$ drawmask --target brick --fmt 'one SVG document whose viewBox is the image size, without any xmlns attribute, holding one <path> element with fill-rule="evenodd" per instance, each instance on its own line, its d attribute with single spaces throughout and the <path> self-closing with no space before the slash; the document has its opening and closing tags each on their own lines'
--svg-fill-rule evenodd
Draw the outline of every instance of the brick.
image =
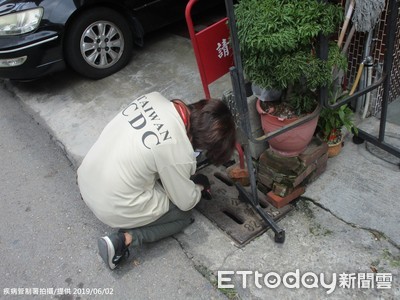
<svg viewBox="0 0 400 300">
<path fill-rule="evenodd" d="M 295 187 L 299 185 L 315 170 L 317 166 L 316 163 L 312 163 L 312 164 L 308 166 L 306 170 L 297 177 L 293 182 L 293 187 Z"/>
<path fill-rule="evenodd" d="M 274 183 L 273 185 L 272 192 L 276 195 L 281 196 L 279 197 L 284 197 L 288 195 L 292 192 L 293 192 L 293 187 L 286 184 Z"/>
<path fill-rule="evenodd" d="M 240 168 L 240 166 L 237 162 L 237 164 L 231 166 L 226 169 L 228 176 L 232 179 L 237 178 L 248 177 L 249 175 L 248 171 L 245 167 L 244 169 Z"/>
<path fill-rule="evenodd" d="M 327 153 L 322 156 L 314 163 L 316 167 L 314 171 L 308 176 L 307 176 L 303 182 L 304 184 L 308 184 L 314 181 L 326 170 L 327 166 L 328 157 L 328 153 Z"/>
<path fill-rule="evenodd" d="M 297 198 L 305 192 L 305 188 L 303 186 L 299 186 L 291 193 L 285 197 L 281 197 L 275 194 L 271 191 L 267 193 L 266 197 L 267 201 L 277 208 L 281 208 Z"/>
<path fill-rule="evenodd" d="M 233 181 L 238 182 L 242 185 L 244 186 L 248 186 L 250 183 L 249 178 L 249 174 L 247 169 L 246 168 L 244 169 L 240 168 L 240 167 L 239 163 L 236 164 L 227 168 L 227 173 L 228 175 Z"/>
<path fill-rule="evenodd" d="M 258 181 L 270 189 L 272 189 L 273 181 L 272 177 L 269 176 L 261 173 L 258 173 L 257 177 Z"/>
<path fill-rule="evenodd" d="M 264 194 L 266 195 L 270 190 L 271 192 L 271 188 L 270 188 L 259 182 L 258 181 L 257 186 L 258 190 Z"/>
<path fill-rule="evenodd" d="M 327 166 L 327 162 L 325 162 L 325 163 L 321 165 L 306 179 L 306 183 L 308 184 L 313 182 L 326 170 Z"/>
<path fill-rule="evenodd" d="M 325 153 L 324 155 L 319 158 L 318 159 L 316 162 L 316 167 L 317 169 L 322 165 L 326 164 L 328 160 L 328 153 Z"/>
<path fill-rule="evenodd" d="M 259 169 L 258 173 L 269 177 L 272 181 L 281 182 L 283 181 L 283 179 L 288 177 L 288 175 L 279 173 L 273 169 L 268 167 L 269 166 L 260 166 Z M 296 177 L 294 176 L 292 175 L 292 177 Z"/>
<path fill-rule="evenodd" d="M 257 180 L 266 187 L 273 191 L 273 193 L 281 197 L 285 197 L 292 193 L 295 187 L 306 184 L 309 178 L 321 165 L 325 164 L 328 158 L 327 149 L 327 144 L 317 139 L 315 139 L 303 153 L 303 158 L 309 165 L 305 167 L 302 163 L 302 168 L 297 169 L 302 171 L 297 174 L 294 172 L 286 172 L 292 175 L 283 174 L 279 173 L 271 167 L 264 164 L 259 164 L 259 168 L 257 176 Z M 270 153 L 266 153 L 264 158 L 268 156 L 271 159 Z"/>
<path fill-rule="evenodd" d="M 308 147 L 299 155 L 299 159 L 302 161 L 305 166 L 307 166 L 314 162 L 328 151 L 328 147 L 327 143 L 322 141 L 318 138 L 314 137 Z"/>
<path fill-rule="evenodd" d="M 298 157 L 285 157 L 275 153 L 269 148 L 260 155 L 259 164 L 263 166 L 267 166 L 271 169 L 275 170 L 276 172 L 288 175 L 292 175 L 294 171 L 296 174 L 302 167 L 301 162 Z"/>
</svg>

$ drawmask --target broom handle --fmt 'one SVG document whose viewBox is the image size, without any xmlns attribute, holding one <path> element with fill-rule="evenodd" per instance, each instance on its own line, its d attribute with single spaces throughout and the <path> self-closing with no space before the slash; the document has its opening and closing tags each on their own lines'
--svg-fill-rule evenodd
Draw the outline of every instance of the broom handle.
<svg viewBox="0 0 400 300">
<path fill-rule="evenodd" d="M 340 35 L 338 41 L 337 45 L 341 48 L 342 43 L 351 17 L 353 10 L 354 10 L 355 0 L 351 0 L 345 19 Z"/>
<path fill-rule="evenodd" d="M 355 81 L 349 94 L 349 96 L 352 96 L 354 93 L 357 87 L 363 71 L 364 66 L 364 62 L 365 61 L 361 62 L 360 66 L 359 66 Z"/>
<path fill-rule="evenodd" d="M 346 54 L 348 49 L 353 36 L 355 32 L 355 26 L 354 23 L 346 39 L 346 41 L 344 45 L 342 50 L 342 54 Z"/>
</svg>

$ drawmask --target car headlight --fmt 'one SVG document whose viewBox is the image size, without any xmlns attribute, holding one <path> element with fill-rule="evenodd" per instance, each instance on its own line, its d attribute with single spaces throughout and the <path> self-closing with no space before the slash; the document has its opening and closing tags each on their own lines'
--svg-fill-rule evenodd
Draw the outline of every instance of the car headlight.
<svg viewBox="0 0 400 300">
<path fill-rule="evenodd" d="M 43 8 L 36 8 L 33 9 L 17 12 L 2 16 L 0 16 L 0 36 L 18 35 L 33 31 L 37 28 L 39 24 L 43 14 Z"/>
</svg>

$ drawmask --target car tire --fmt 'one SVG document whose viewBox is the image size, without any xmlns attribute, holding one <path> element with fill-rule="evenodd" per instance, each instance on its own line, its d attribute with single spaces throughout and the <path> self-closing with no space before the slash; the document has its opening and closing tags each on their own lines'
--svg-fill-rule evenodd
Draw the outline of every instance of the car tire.
<svg viewBox="0 0 400 300">
<path fill-rule="evenodd" d="M 84 12 L 72 21 L 66 35 L 64 51 L 66 60 L 70 67 L 83 76 L 94 79 L 100 79 L 108 76 L 118 71 L 127 65 L 132 56 L 133 44 L 132 33 L 128 24 L 122 15 L 115 11 L 107 8 L 96 8 Z"/>
</svg>

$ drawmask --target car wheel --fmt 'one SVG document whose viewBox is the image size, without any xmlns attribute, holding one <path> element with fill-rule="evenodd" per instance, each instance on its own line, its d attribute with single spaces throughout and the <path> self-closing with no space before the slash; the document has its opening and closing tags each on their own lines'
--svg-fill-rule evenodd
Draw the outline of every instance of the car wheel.
<svg viewBox="0 0 400 300">
<path fill-rule="evenodd" d="M 100 79 L 108 76 L 118 71 L 127 65 L 132 55 L 133 44 L 132 33 L 126 20 L 120 14 L 113 10 L 105 8 L 97 8 L 85 12 L 80 15 L 73 21 L 67 33 L 65 43 L 64 51 L 67 62 L 75 71 L 87 77 L 94 79 Z"/>
</svg>

